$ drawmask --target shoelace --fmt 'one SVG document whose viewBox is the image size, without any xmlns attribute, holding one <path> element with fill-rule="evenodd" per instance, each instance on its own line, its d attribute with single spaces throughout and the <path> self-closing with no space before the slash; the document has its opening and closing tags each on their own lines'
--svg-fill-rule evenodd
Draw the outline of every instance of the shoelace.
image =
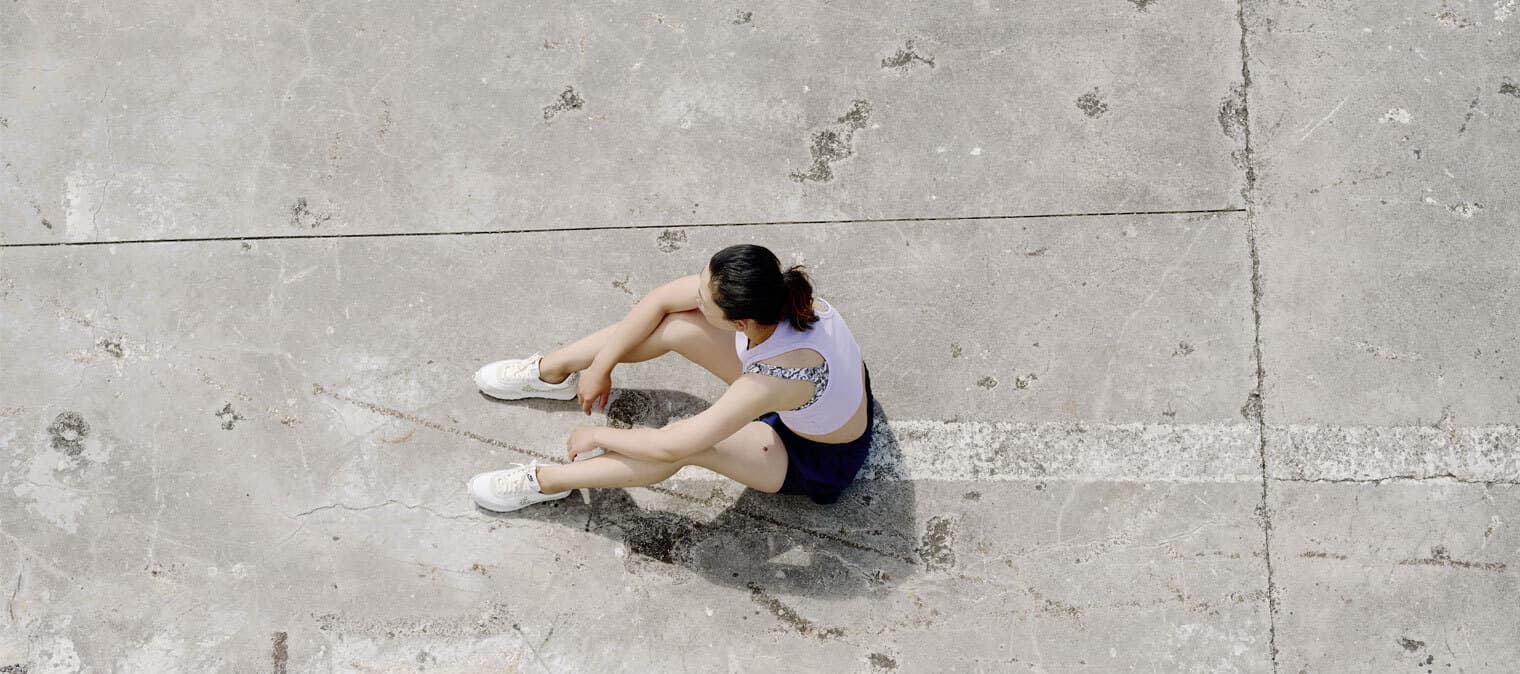
<svg viewBox="0 0 1520 674">
<path fill-rule="evenodd" d="M 493 481 L 492 487 L 497 495 L 506 495 L 510 493 L 526 491 L 530 492 L 534 491 L 532 484 L 528 479 L 528 470 L 532 469 L 532 464 L 519 464 L 514 464 L 514 468 L 497 475 Z"/>
<path fill-rule="evenodd" d="M 528 358 L 518 361 L 514 364 L 509 363 L 503 365 L 501 374 L 503 379 L 515 377 L 524 378 L 538 378 L 533 374 L 540 356 L 536 354 Z"/>
</svg>

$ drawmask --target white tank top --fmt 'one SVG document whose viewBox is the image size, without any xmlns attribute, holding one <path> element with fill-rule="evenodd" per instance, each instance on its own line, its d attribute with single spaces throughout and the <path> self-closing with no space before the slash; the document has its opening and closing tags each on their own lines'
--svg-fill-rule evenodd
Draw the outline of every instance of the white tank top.
<svg viewBox="0 0 1520 674">
<path fill-rule="evenodd" d="M 813 349 L 823 357 L 828 376 L 824 390 L 810 403 L 799 409 L 779 412 L 780 419 L 792 430 L 811 435 L 825 435 L 839 429 L 848 423 L 859 406 L 864 395 L 864 383 L 862 379 L 862 357 L 859 347 L 845 321 L 831 305 L 819 298 L 825 309 L 818 313 L 819 320 L 808 331 L 798 331 L 787 321 L 781 321 L 773 335 L 754 348 L 749 349 L 747 336 L 742 332 L 736 332 L 736 349 L 744 370 L 749 372 L 752 364 L 801 348 Z"/>
</svg>

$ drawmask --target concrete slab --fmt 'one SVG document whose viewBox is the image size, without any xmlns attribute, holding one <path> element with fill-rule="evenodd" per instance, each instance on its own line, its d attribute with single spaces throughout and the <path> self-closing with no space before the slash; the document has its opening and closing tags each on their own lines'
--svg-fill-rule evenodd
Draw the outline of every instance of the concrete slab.
<svg viewBox="0 0 1520 674">
<path fill-rule="evenodd" d="M 826 509 L 751 492 L 734 498 L 719 487 L 703 504 L 642 490 L 596 492 L 589 507 L 574 497 L 560 505 L 496 518 L 451 505 L 356 504 L 292 514 L 253 508 L 206 511 L 202 525 L 183 528 L 171 507 L 163 519 L 100 530 L 95 549 L 81 550 L 58 537 L 52 546 L 26 551 L 13 609 L 21 621 L 12 634 L 34 644 L 34 662 L 72 663 L 97 669 L 345 671 L 385 670 L 466 671 L 486 665 L 517 671 L 650 670 L 679 664 L 694 669 L 770 669 L 801 661 L 818 670 L 998 671 L 1141 665 L 1186 671 L 1268 670 L 1254 488 L 1243 486 L 1035 483 L 991 491 L 971 482 L 868 481 L 840 507 Z M 806 525 L 822 522 L 838 540 L 808 533 Z M 886 555 L 846 544 L 879 541 Z M 452 440 L 422 431 L 421 445 Z M 2 652 L 16 659 L 23 652 L 13 641 Z M 929 517 L 920 521 L 900 509 L 903 504 Z M 615 639 L 618 648 L 595 647 L 597 639 Z M 944 651 L 945 636 L 954 635 L 956 649 Z"/>
<path fill-rule="evenodd" d="M 207 394 L 198 426 L 217 431 L 223 421 L 211 414 L 230 402 L 254 426 L 284 434 L 283 417 L 331 416 L 324 406 L 310 411 L 312 383 L 340 391 L 363 391 L 366 400 L 411 409 L 468 393 L 468 376 L 478 364 L 521 350 L 550 349 L 619 319 L 643 293 L 676 276 L 696 272 L 714 250 L 738 241 L 757 241 L 811 266 L 823 296 L 839 304 L 864 347 L 876 382 L 916 418 L 954 421 L 1240 423 L 1239 408 L 1252 386 L 1246 259 L 1237 216 L 1144 217 L 748 228 L 394 240 L 166 244 L 68 249 L 7 249 L 0 284 L 22 280 L 2 298 L 11 367 L 38 364 L 42 370 L 8 394 L 8 405 L 64 404 L 57 396 L 84 381 L 95 391 L 173 383 Z M 635 366 L 618 375 L 631 387 L 681 390 L 713 399 L 720 383 L 696 367 L 648 378 Z M 69 405 L 90 405 L 93 394 Z"/>
<path fill-rule="evenodd" d="M 1514 600 L 1520 593 L 1520 488 L 1515 485 L 1475 485 L 1434 481 L 1375 485 L 1275 483 L 1272 488 L 1274 575 L 1279 604 L 1276 625 L 1279 671 L 1502 671 L 1512 668 L 1520 648 L 1520 622 L 1515 621 Z"/>
<path fill-rule="evenodd" d="M 167 0 L 106 7 L 34 2 L 15 6 L 0 29 L 0 131 L 5 169 L 0 182 L 0 241 L 7 243 L 465 230 L 1235 208 L 1243 173 L 1231 162 L 1241 140 L 1220 112 L 1240 82 L 1234 6 L 1202 0 L 1124 5 L 1106 1 L 881 6 L 875 3 L 704 5 L 645 2 L 577 6 L 557 2 L 514 5 L 375 3 L 337 7 L 295 2 L 215 7 Z"/>
<path fill-rule="evenodd" d="M 1520 421 L 1520 305 L 1514 261 L 1520 249 L 1520 201 L 1513 161 L 1520 124 L 1520 98 L 1515 88 L 1520 52 L 1516 21 L 1505 3 L 1408 1 L 1344 7 L 1312 3 L 1246 2 L 1252 80 L 1249 97 L 1258 180 L 1256 211 L 1263 273 L 1262 344 L 1267 377 L 1266 416 L 1268 424 L 1415 426 L 1436 424 L 1479 427 Z"/>
<path fill-rule="evenodd" d="M 1261 663 L 1264 584 L 1254 512 L 1256 434 L 1234 409 L 1248 378 L 1238 216 L 855 225 L 353 240 L 180 243 L 6 250 L 0 312 L 9 385 L 0 395 L 0 442 L 10 459 L 1 496 L 19 584 L 5 655 L 15 661 L 212 668 L 257 662 L 281 652 L 291 670 L 397 666 L 419 656 L 431 670 L 504 657 L 525 669 L 603 666 L 574 636 L 638 624 L 712 640 L 755 620 L 770 637 L 683 661 L 702 668 L 800 654 L 847 669 L 868 667 L 872 656 L 926 667 L 938 629 L 980 633 L 954 661 L 963 669 L 1110 660 L 1209 669 L 1220 662 Z M 493 404 L 474 391 L 468 374 L 486 359 L 567 340 L 617 318 L 648 288 L 700 266 L 713 249 L 740 239 L 811 252 L 820 288 L 845 311 L 869 355 L 884 417 L 868 483 L 841 509 L 742 492 L 699 471 L 652 490 L 598 493 L 589 507 L 575 499 L 541 514 L 498 519 L 473 511 L 461 487 L 466 476 L 516 460 L 558 458 L 567 429 L 586 420 L 561 403 Z M 679 359 L 621 368 L 610 421 L 655 426 L 700 410 L 721 391 L 718 380 Z M 1010 407 L 1107 349 L 1115 365 L 1018 406 L 1027 420 L 1010 425 Z M 1171 425 L 1109 424 L 1172 394 L 1194 400 Z M 1049 353 L 1033 385 L 977 384 L 1024 353 Z M 1010 310 L 1044 303 L 1050 315 L 1021 331 L 1030 352 L 1006 343 Z M 1127 308 L 1121 313 L 1080 304 L 1069 321 L 1055 297 L 1085 292 Z M 627 662 L 669 663 L 669 653 L 652 645 Z M 1100 271 L 1080 252 L 1097 246 L 1114 252 Z M 1022 624 L 1018 646 L 986 624 Z M 922 380 L 923 363 L 939 363 L 948 375 Z M 953 297 L 978 311 L 967 315 L 934 298 Z M 1128 576 L 1093 561 L 1122 557 Z M 1132 634 L 1122 647 L 1094 634 Z M 1174 356 L 1178 338 L 1197 345 Z M 1209 286 L 1202 275 L 1237 279 Z M 1199 373 L 1230 373 L 1210 384 Z"/>
</svg>

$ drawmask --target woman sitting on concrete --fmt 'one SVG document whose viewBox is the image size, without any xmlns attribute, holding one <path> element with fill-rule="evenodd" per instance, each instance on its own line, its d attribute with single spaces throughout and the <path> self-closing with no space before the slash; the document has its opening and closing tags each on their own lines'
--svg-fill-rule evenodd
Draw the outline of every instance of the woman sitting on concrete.
<svg viewBox="0 0 1520 674">
<path fill-rule="evenodd" d="M 650 292 L 620 321 L 548 355 L 494 362 L 478 370 L 475 381 L 484 393 L 498 399 L 546 398 L 568 400 L 578 397 L 584 414 L 608 406 L 613 366 L 652 359 L 673 351 L 700 365 L 730 386 L 717 402 L 701 413 L 658 429 L 579 426 L 568 437 L 569 464 L 530 464 L 476 475 L 469 482 L 469 492 L 480 506 L 500 513 L 566 497 L 575 489 L 643 486 L 661 482 L 689 464 L 704 467 L 765 493 L 806 494 L 818 503 L 834 503 L 866 460 L 871 440 L 869 376 L 856 341 L 838 310 L 814 296 L 812 284 L 801 266 L 785 270 L 770 249 L 748 243 L 719 250 L 700 273 L 676 279 Z"/>
</svg>

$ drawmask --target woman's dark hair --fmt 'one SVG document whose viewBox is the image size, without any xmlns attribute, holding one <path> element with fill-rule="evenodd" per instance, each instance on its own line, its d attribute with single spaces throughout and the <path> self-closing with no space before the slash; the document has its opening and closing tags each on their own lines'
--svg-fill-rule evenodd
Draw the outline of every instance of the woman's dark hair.
<svg viewBox="0 0 1520 674">
<path fill-rule="evenodd" d="M 767 325 L 775 325 L 786 319 L 798 331 L 808 331 L 819 319 L 813 309 L 813 286 L 804 267 L 799 264 L 782 271 L 779 259 L 766 247 L 750 244 L 741 244 L 726 248 L 713 255 L 708 265 L 714 302 L 730 321 L 751 320 Z"/>
</svg>

